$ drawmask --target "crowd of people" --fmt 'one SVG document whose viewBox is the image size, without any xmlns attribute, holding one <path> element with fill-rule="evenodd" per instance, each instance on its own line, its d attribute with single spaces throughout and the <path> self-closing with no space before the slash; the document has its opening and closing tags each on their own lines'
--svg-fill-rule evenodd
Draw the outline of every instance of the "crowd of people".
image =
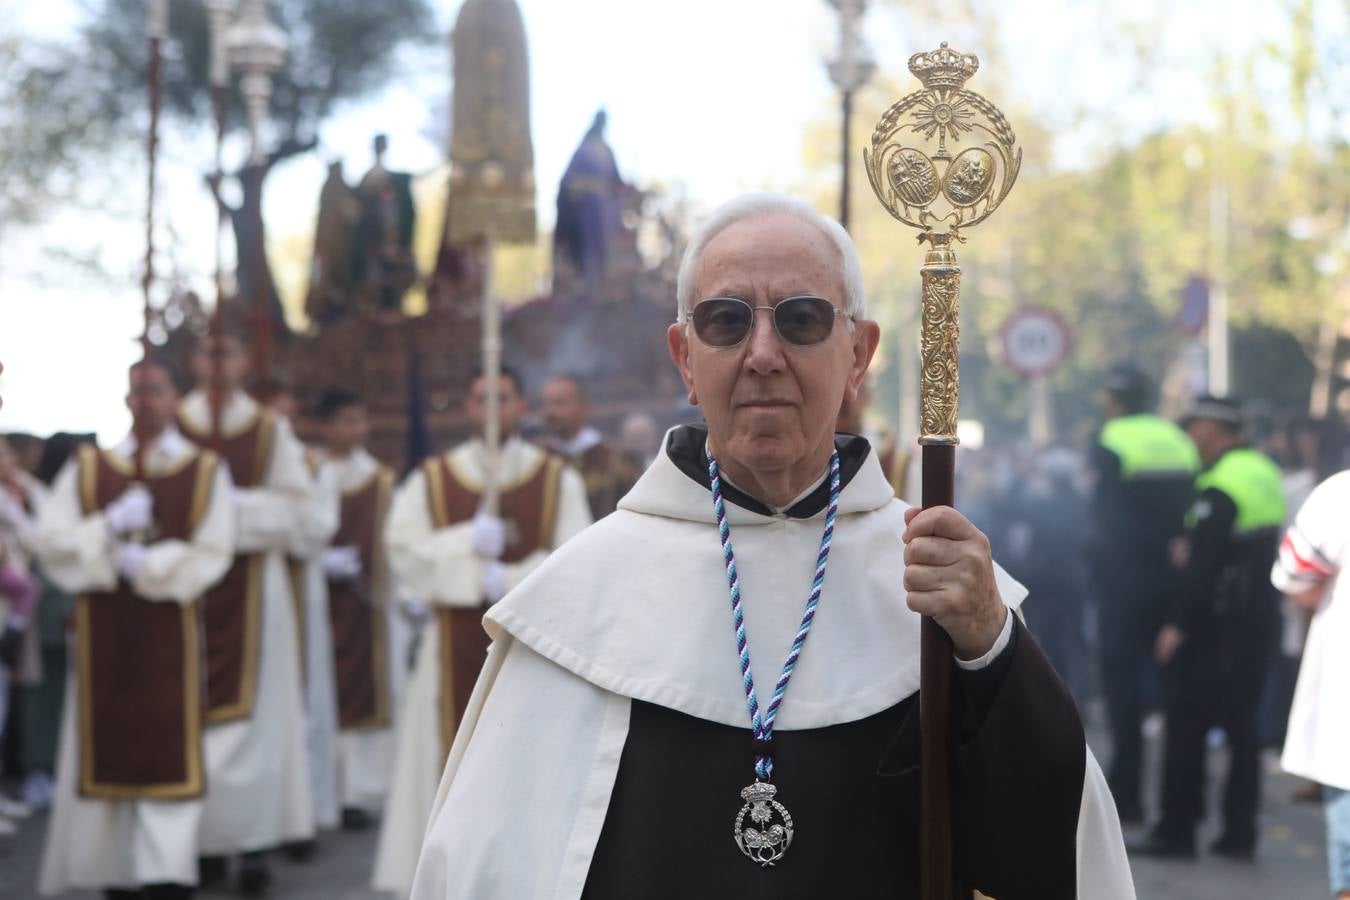
<svg viewBox="0 0 1350 900">
<path fill-rule="evenodd" d="M 913 501 L 918 465 L 892 441 L 864 442 L 865 374 L 845 355 L 800 377 L 850 379 L 836 431 L 822 419 L 834 479 L 774 488 L 729 453 L 721 476 L 706 429 L 682 426 L 661 445 L 653 423 L 630 419 L 617 441 L 593 428 L 585 383 L 561 373 L 540 387 L 533 417 L 527 387 L 512 370 L 471 375 L 464 410 L 475 436 L 399 476 L 368 451 L 369 413 L 358 394 L 335 386 L 307 410 L 276 384 L 250 395 L 249 351 L 227 324 L 200 338 L 191 356 L 191 388 L 173 360 L 151 351 L 128 371 L 129 435 L 101 449 L 89 434 L 0 440 L 0 702 L 5 774 L 22 776 L 19 798 L 0 798 L 0 840 L 37 809 L 50 807 L 38 888 L 44 896 L 91 888 L 110 898 L 183 898 L 212 883 L 255 897 L 268 890 L 272 854 L 307 860 L 326 829 L 380 829 L 371 882 L 383 892 L 432 896 L 503 873 L 489 863 L 459 873 L 453 859 L 504 852 L 477 824 L 496 791 L 540 793 L 560 817 L 537 824 L 539 864 L 620 896 L 661 841 L 636 826 L 649 811 L 644 765 L 662 771 L 668 746 L 705 749 L 744 728 L 700 721 L 702 623 L 660 577 L 645 591 L 674 618 L 656 628 L 622 599 L 664 563 L 643 555 L 697 531 L 707 591 L 727 577 L 737 610 L 742 599 L 722 492 L 733 506 L 741 556 L 769 553 L 783 535 L 815 541 L 797 522 L 827 515 L 814 597 L 818 597 L 837 511 L 850 518 L 833 584 L 866 599 L 872 568 L 893 599 L 871 613 L 908 629 L 923 573 L 954 552 L 987 582 L 984 600 L 1002 619 L 971 617 L 972 653 L 957 657 L 967 716 L 1007 728 L 1022 707 L 1058 724 L 1043 736 L 1012 730 L 984 750 L 1021 753 L 1061 788 L 1037 814 L 1104 860 L 1123 859 L 1116 816 L 1097 817 L 1090 841 L 1080 826 L 1082 810 L 1114 808 L 1121 823 L 1142 826 L 1133 854 L 1195 859 L 1209 748 L 1227 745 L 1221 832 L 1208 853 L 1244 861 L 1258 853 L 1263 749 L 1283 749 L 1283 765 L 1325 803 L 1332 893 L 1350 898 L 1350 732 L 1340 696 L 1348 680 L 1346 581 L 1337 577 L 1350 558 L 1350 486 L 1345 443 L 1323 422 L 1263 420 L 1232 398 L 1197 397 L 1178 423 L 1159 417 L 1149 377 L 1126 365 L 1106 373 L 1102 428 L 1082 447 L 963 450 L 956 515 L 892 514 L 894 496 Z M 756 331 L 756 306 L 730 296 L 671 345 L 691 393 L 726 376 L 716 351 L 745 346 L 756 367 L 833 339 L 837 309 L 821 297 L 792 295 L 799 318 Z M 524 716 L 552 698 L 577 714 L 554 723 L 559 751 L 576 755 L 575 780 L 604 768 L 609 814 L 584 820 L 597 849 L 588 870 L 542 849 L 571 841 L 572 787 L 550 793 L 494 753 L 541 753 L 516 723 L 487 733 L 479 726 L 489 692 Z M 893 777 L 917 683 L 895 685 L 885 707 L 870 693 L 893 659 L 851 658 L 861 691 L 804 703 L 793 727 L 832 729 L 817 754 L 872 746 L 859 721 L 900 730 L 878 776 Z M 719 225 L 723 255 L 802 241 L 804 254 L 821 252 L 815 214 L 753 200 Z M 1104 780 L 1083 743 L 1077 705 L 1100 698 L 1110 744 Z M 742 794 L 768 822 L 772 730 L 755 721 L 756 782 Z M 1161 797 L 1143 796 L 1144 734 L 1156 713 L 1165 721 Z M 515 592 L 556 548 L 620 507 L 625 511 L 568 548 L 552 577 Z M 835 663 L 847 657 L 850 639 L 826 630 L 812 647 Z M 608 592 L 604 618 L 554 613 Z M 501 442 L 492 453 L 483 440 L 494 388 Z M 1065 857 L 1044 877 L 1073 880 L 1079 861 Z M 892 540 L 903 530 L 904 557 L 863 550 Z M 631 653 L 603 634 L 614 628 L 646 647 Z M 715 513 L 724 555 L 702 538 Z M 708 788 L 695 778 L 677 790 L 685 802 Z M 1076 746 L 1074 779 L 1054 756 Z M 983 740 L 962 721 L 964 754 Z M 1002 835 L 980 860 L 1012 853 Z M 751 714 L 756 710 L 746 650 L 742 653 Z M 589 728 L 618 742 L 586 744 Z M 866 719 L 845 713 L 867 697 Z"/>
<path fill-rule="evenodd" d="M 1263 751 L 1283 752 L 1282 768 L 1310 781 L 1294 798 L 1326 801 L 1333 894 L 1350 897 L 1350 829 L 1337 783 L 1345 784 L 1343 758 L 1350 744 L 1336 742 L 1350 720 L 1328 693 L 1337 654 L 1328 649 L 1337 634 L 1330 590 L 1350 536 L 1350 502 L 1341 501 L 1350 447 L 1334 424 L 1302 417 L 1278 416 L 1218 397 L 1198 397 L 1177 424 L 1157 416 L 1151 379 L 1128 365 L 1109 371 L 1101 395 L 1105 425 L 1082 447 L 972 449 L 962 465 L 958 503 L 990 537 L 1001 560 L 1028 588 L 1027 622 L 1080 704 L 1099 699 L 1110 744 L 1107 774 L 1122 823 L 1145 827 L 1130 852 L 1171 859 L 1197 858 L 1197 832 L 1207 813 L 1203 792 L 1208 748 L 1224 745 L 1228 757 L 1219 805 L 1223 830 L 1207 851 L 1229 859 L 1252 860 L 1258 849 Z M 1163 739 L 1161 796 L 1151 805 L 1143 794 L 1144 742 L 1150 732 Z"/>
<path fill-rule="evenodd" d="M 534 415 L 519 377 L 507 369 L 498 378 L 501 445 L 492 459 L 478 436 L 427 460 L 400 480 L 368 451 L 369 414 L 359 395 L 335 386 L 305 410 L 284 387 L 248 393 L 250 359 L 242 338 L 227 326 L 199 339 L 187 379 L 174 361 L 152 351 L 130 368 L 127 401 L 133 424 L 126 439 L 100 450 L 90 434 L 0 438 L 0 722 L 4 722 L 4 772 L 20 796 L 0 798 L 0 839 L 13 835 L 36 810 L 50 808 L 38 888 L 44 896 L 91 888 L 110 897 L 189 898 L 200 885 L 227 885 L 248 896 L 267 891 L 274 853 L 305 862 L 326 829 L 380 829 L 373 885 L 406 896 L 440 772 L 487 650 L 481 614 L 534 569 L 552 548 L 614 509 L 660 441 L 652 423 L 633 418 L 614 442 L 593 427 L 585 383 L 565 374 L 543 385 Z M 464 411 L 479 434 L 486 419 L 488 378 L 473 376 Z"/>
</svg>

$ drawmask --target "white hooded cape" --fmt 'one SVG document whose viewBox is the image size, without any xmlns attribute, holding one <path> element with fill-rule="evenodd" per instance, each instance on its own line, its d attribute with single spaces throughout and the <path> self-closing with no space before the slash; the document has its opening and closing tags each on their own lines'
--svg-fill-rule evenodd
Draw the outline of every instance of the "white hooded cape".
<svg viewBox="0 0 1350 900">
<path fill-rule="evenodd" d="M 485 617 L 494 642 L 447 761 L 412 891 L 413 900 L 580 898 L 605 817 L 627 734 L 631 699 L 643 700 L 720 724 L 749 728 L 732 627 L 725 571 L 708 490 L 683 474 L 663 452 L 611 515 L 565 544 Z M 872 453 L 842 492 L 829 567 L 814 626 L 775 724 L 777 732 L 815 728 L 860 720 L 894 706 L 919 688 L 919 618 L 903 603 L 903 503 L 896 499 Z M 756 682 L 771 686 L 794 635 L 812 579 L 825 514 L 806 519 L 762 515 L 728 504 Z M 1090 873 L 1093 890 L 1080 889 L 1080 897 L 1107 900 L 1133 898 L 1117 817 L 1100 771 L 1089 756 L 1079 827 L 1079 873 Z M 999 590 L 1011 608 L 1019 607 L 1026 591 L 999 568 Z"/>
</svg>

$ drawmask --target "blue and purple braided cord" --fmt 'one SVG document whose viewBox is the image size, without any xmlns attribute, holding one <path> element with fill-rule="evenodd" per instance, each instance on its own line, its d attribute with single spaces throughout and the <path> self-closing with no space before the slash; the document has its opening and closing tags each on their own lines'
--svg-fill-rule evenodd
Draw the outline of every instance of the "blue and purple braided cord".
<svg viewBox="0 0 1350 900">
<path fill-rule="evenodd" d="M 707 452 L 708 468 L 715 513 L 726 567 L 742 678 L 755 740 L 771 742 L 774 722 L 792 675 L 812 626 L 822 590 L 833 536 L 841 485 L 839 456 L 836 450 L 832 455 L 829 474 L 830 484 L 829 504 L 811 591 L 798 629 L 777 682 L 767 711 L 761 715 L 750 664 L 750 655 L 742 606 L 740 585 L 721 486 L 719 466 L 711 452 Z M 770 780 L 773 768 L 772 756 L 756 755 L 755 767 L 757 776 L 762 781 Z"/>
</svg>

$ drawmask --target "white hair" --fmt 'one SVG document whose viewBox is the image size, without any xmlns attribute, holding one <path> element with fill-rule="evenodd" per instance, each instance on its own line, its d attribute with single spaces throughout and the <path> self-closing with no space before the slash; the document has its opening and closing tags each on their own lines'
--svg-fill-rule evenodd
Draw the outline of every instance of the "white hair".
<svg viewBox="0 0 1350 900">
<path fill-rule="evenodd" d="M 683 322 L 692 308 L 696 274 L 704 251 L 713 238 L 730 226 L 742 221 L 762 216 L 787 215 L 808 223 L 824 234 L 839 251 L 841 272 L 844 289 L 843 307 L 852 319 L 866 318 L 866 303 L 861 264 L 855 245 L 846 230 L 836 221 L 820 213 L 807 203 L 797 198 L 771 193 L 747 193 L 732 199 L 715 210 L 696 230 L 685 249 L 677 275 L 677 320 Z"/>
</svg>

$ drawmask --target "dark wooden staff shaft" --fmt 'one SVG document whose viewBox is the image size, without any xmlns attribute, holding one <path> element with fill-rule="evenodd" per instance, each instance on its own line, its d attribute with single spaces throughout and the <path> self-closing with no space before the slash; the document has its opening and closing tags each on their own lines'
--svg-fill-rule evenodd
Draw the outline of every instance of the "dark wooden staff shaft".
<svg viewBox="0 0 1350 900">
<path fill-rule="evenodd" d="M 953 896 L 952 874 L 953 870 L 951 798 L 951 710 L 953 645 L 949 636 L 933 618 L 924 616 L 921 625 L 920 720 L 921 746 L 921 774 L 920 895 L 923 900 L 950 900 Z M 924 509 L 940 506 L 954 506 L 956 446 L 949 444 L 922 446 L 922 505 Z"/>
</svg>

